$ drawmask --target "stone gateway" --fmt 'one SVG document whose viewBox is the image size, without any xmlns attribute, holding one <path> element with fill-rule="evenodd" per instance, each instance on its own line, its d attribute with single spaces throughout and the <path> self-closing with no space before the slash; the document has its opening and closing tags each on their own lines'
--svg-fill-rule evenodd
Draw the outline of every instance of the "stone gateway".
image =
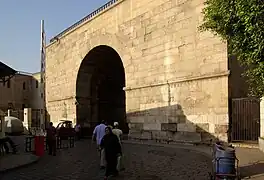
<svg viewBox="0 0 264 180">
<path fill-rule="evenodd" d="M 144 139 L 195 142 L 205 141 L 216 138 L 226 141 L 229 121 L 228 108 L 229 88 L 228 84 L 230 71 L 228 67 L 227 45 L 208 32 L 199 32 L 198 27 L 202 22 L 203 18 L 202 11 L 204 4 L 203 0 L 116 0 L 108 3 L 79 22 L 52 39 L 50 44 L 46 48 L 47 57 L 46 62 L 46 94 L 47 110 L 51 120 L 55 123 L 64 118 L 76 121 L 89 129 L 95 126 L 102 118 L 110 122 L 119 121 L 124 128 L 127 122 L 130 129 L 129 134 L 131 138 Z"/>
</svg>

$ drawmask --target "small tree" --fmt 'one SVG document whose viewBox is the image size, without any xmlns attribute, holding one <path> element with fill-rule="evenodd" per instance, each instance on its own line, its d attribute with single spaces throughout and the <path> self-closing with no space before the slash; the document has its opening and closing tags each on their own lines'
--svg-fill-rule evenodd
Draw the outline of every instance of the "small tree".
<svg viewBox="0 0 264 180">
<path fill-rule="evenodd" d="M 221 37 L 223 40 L 228 42 L 229 55 L 236 55 L 241 65 L 246 66 L 246 71 L 244 75 L 247 77 L 250 88 L 250 94 L 259 97 L 264 97 L 264 0 L 206 0 L 206 6 L 203 11 L 204 17 L 204 22 L 199 28 L 204 31 L 208 30 Z"/>
</svg>

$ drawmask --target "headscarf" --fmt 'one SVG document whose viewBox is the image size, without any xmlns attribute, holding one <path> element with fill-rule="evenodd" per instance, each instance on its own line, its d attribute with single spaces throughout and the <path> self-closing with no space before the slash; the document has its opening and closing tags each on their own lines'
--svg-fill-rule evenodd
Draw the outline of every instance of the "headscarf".
<svg viewBox="0 0 264 180">
<path fill-rule="evenodd" d="M 107 126 L 105 129 L 105 130 L 108 129 L 109 133 L 109 134 L 113 134 L 111 126 Z"/>
<path fill-rule="evenodd" d="M 110 125 L 106 126 L 112 129 L 111 130 L 114 128 Z"/>
<path fill-rule="evenodd" d="M 114 127 L 119 126 L 119 123 L 118 122 L 114 122 Z"/>
</svg>

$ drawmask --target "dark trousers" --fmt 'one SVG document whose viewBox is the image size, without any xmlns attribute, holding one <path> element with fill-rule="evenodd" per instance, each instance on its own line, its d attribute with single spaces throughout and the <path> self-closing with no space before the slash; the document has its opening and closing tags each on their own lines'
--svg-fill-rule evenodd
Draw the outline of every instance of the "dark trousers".
<svg viewBox="0 0 264 180">
<path fill-rule="evenodd" d="M 9 148 L 7 143 L 9 143 L 12 149 L 13 153 L 16 153 L 17 149 L 16 151 L 16 147 L 14 143 L 9 137 L 5 137 L 5 138 L 0 139 L 0 144 L 2 144 L 7 154 L 8 152 L 9 154 Z"/>
<path fill-rule="evenodd" d="M 81 138 L 81 132 L 79 131 L 80 132 L 76 132 L 76 136 L 77 140 L 80 140 Z"/>
<path fill-rule="evenodd" d="M 56 140 L 51 139 L 47 139 L 48 147 L 49 156 L 50 155 L 56 155 Z"/>
<path fill-rule="evenodd" d="M 107 177 L 111 175 L 117 175 L 118 173 L 117 168 L 116 170 L 117 164 L 117 156 L 115 155 L 106 155 L 106 163 L 107 161 L 106 167 L 106 171 L 105 176 L 107 176 Z"/>
</svg>

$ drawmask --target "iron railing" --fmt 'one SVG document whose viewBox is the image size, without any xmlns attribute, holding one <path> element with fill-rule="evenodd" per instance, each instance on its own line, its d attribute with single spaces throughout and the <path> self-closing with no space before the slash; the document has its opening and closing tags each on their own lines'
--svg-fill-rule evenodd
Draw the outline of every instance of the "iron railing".
<svg viewBox="0 0 264 180">
<path fill-rule="evenodd" d="M 78 26 L 83 23 L 86 22 L 91 19 L 98 14 L 103 11 L 113 6 L 116 2 L 120 1 L 121 0 L 112 0 L 108 2 L 94 11 L 83 18 L 77 22 L 75 23 L 71 26 L 64 30 L 60 33 L 51 39 L 50 42 L 51 43 L 55 41 L 59 38 L 65 34 Z"/>
<path fill-rule="evenodd" d="M 56 148 L 58 149 L 62 149 L 73 148 L 75 143 L 75 138 L 76 137 L 72 136 L 67 137 L 67 139 L 62 139 L 61 137 L 57 136 L 56 137 Z M 25 144 L 26 142 L 25 147 L 25 152 L 35 152 L 34 142 L 35 140 L 35 136 L 28 136 L 27 138 L 26 136 Z M 46 142 L 46 137 L 44 140 L 44 150 L 48 150 L 48 146 Z"/>
<path fill-rule="evenodd" d="M 231 120 L 231 128 L 232 130 L 231 135 L 231 139 L 233 142 L 236 141 L 256 141 L 257 143 L 258 138 L 260 135 L 260 101 L 259 99 L 251 98 L 240 98 L 238 99 L 232 99 L 232 104 L 231 115 L 232 113 Z"/>
</svg>

